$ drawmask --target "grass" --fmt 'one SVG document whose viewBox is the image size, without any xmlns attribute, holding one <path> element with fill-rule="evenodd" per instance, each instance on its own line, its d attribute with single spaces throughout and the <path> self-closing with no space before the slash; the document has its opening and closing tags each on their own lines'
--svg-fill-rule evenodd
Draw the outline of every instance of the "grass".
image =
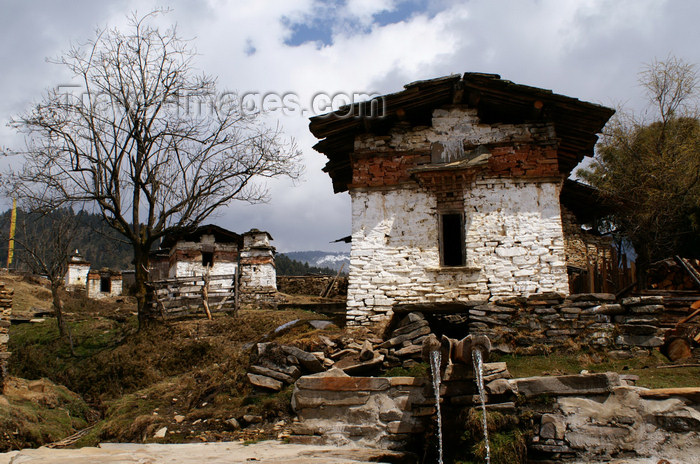
<svg viewBox="0 0 700 464">
<path fill-rule="evenodd" d="M 11 378 L 6 382 L 5 393 L 0 400 L 0 451 L 28 447 L 36 447 L 44 444 L 62 439 L 87 426 L 88 420 L 92 413 L 89 407 L 81 398 L 64 387 L 56 385 L 46 379 L 35 383 L 44 391 L 34 391 L 29 388 L 29 383 L 21 379 Z"/>
<path fill-rule="evenodd" d="M 94 308 L 74 308 L 74 319 L 69 322 L 74 344 L 74 355 L 67 342 L 59 338 L 55 321 L 51 319 L 41 323 L 20 325 L 11 327 L 10 370 L 15 375 L 31 379 L 46 377 L 64 385 L 79 394 L 102 413 L 103 418 L 77 445 L 93 445 L 101 441 L 149 441 L 172 442 L 233 439 L 225 420 L 241 417 L 245 414 L 260 415 L 269 423 L 290 416 L 291 388 L 273 395 L 259 394 L 253 390 L 245 376 L 250 354 L 243 346 L 249 342 L 279 340 L 271 333 L 276 327 L 295 319 L 320 319 L 319 315 L 304 311 L 242 310 L 238 316 L 215 315 L 213 322 L 198 318 L 159 324 L 148 330 L 137 332 L 135 316 L 130 315 L 124 320 L 94 314 Z M 304 349 L 315 340 L 311 333 L 318 333 L 305 323 L 282 336 L 285 342 L 295 342 Z M 165 439 L 153 439 L 153 433 L 165 425 L 169 429 Z M 180 425 L 174 420 L 175 416 L 185 416 Z M 248 434 L 244 439 L 257 439 L 258 435 Z M 74 298 L 67 305 L 77 305 L 79 300 Z"/>
</svg>

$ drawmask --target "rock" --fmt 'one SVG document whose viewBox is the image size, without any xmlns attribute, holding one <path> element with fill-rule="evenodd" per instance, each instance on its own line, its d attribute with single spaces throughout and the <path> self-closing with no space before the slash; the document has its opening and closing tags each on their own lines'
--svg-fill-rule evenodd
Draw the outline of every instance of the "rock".
<svg viewBox="0 0 700 464">
<path fill-rule="evenodd" d="M 485 383 L 487 383 L 500 378 L 510 379 L 512 376 L 508 370 L 505 362 L 495 362 L 491 363 L 483 363 L 483 379 Z"/>
<path fill-rule="evenodd" d="M 358 351 L 354 349 L 348 348 L 341 350 L 331 354 L 330 358 L 334 360 L 338 360 L 346 357 L 351 356 L 358 354 Z"/>
<path fill-rule="evenodd" d="M 653 325 L 641 324 L 620 324 L 620 330 L 624 333 L 634 335 L 655 335 L 658 331 L 658 327 Z"/>
<path fill-rule="evenodd" d="M 415 322 L 401 327 L 397 329 L 392 332 L 392 337 L 394 337 L 412 332 L 423 327 L 429 326 L 427 320 L 420 320 Z"/>
<path fill-rule="evenodd" d="M 295 347 L 283 345 L 282 344 L 281 348 L 283 352 L 296 358 L 301 366 L 308 371 L 312 373 L 317 373 L 325 370 L 321 362 L 317 357 L 312 354 Z"/>
<path fill-rule="evenodd" d="M 631 306 L 630 311 L 634 314 L 652 314 L 659 313 L 664 311 L 664 305 L 641 305 L 639 306 Z"/>
<path fill-rule="evenodd" d="M 549 395 L 584 395 L 601 394 L 611 392 L 613 388 L 622 385 L 618 373 L 608 372 L 609 373 L 577 375 L 553 376 L 548 376 L 524 378 L 513 379 L 511 382 L 518 393 L 527 397 L 531 397 L 544 394 Z"/>
<path fill-rule="evenodd" d="M 411 312 L 405 317 L 400 321 L 399 326 L 400 327 L 407 325 L 411 323 L 417 322 L 425 319 L 422 313 L 416 312 Z"/>
<path fill-rule="evenodd" d="M 387 432 L 394 434 L 404 433 L 411 434 L 422 433 L 425 429 L 422 423 L 417 421 L 405 420 L 397 421 L 389 422 L 386 427 Z"/>
<path fill-rule="evenodd" d="M 326 406 L 356 406 L 366 404 L 371 393 L 360 391 L 354 392 L 351 396 L 344 391 L 330 391 L 306 390 L 296 389 L 292 397 L 292 408 L 297 412 L 303 409 L 316 409 Z"/>
<path fill-rule="evenodd" d="M 175 415 L 174 417 L 174 421 L 178 424 L 182 423 L 184 421 L 185 417 L 186 416 L 180 415 Z"/>
<path fill-rule="evenodd" d="M 517 410 L 516 407 L 515 402 L 506 402 L 502 403 L 487 404 L 486 409 L 490 412 L 498 412 L 504 414 L 515 414 Z M 479 401 L 480 403 L 480 398 Z"/>
<path fill-rule="evenodd" d="M 421 353 L 421 345 L 410 345 L 395 351 L 394 355 L 401 357 L 410 357 L 422 354 Z"/>
<path fill-rule="evenodd" d="M 324 330 L 330 328 L 337 328 L 337 325 L 332 322 L 333 321 L 323 320 L 309 320 L 308 323 L 312 328 L 319 330 Z"/>
<path fill-rule="evenodd" d="M 375 355 L 372 344 L 369 340 L 365 340 L 363 344 L 359 355 L 359 359 L 362 361 L 367 361 L 373 359 Z"/>
<path fill-rule="evenodd" d="M 247 376 L 250 383 L 255 386 L 260 388 L 269 389 L 275 391 L 280 391 L 283 386 L 282 382 L 266 376 L 256 374 L 248 373 Z"/>
<path fill-rule="evenodd" d="M 621 350 L 613 350 L 608 352 L 608 356 L 612 359 L 619 360 L 631 359 L 633 356 L 629 351 Z"/>
<path fill-rule="evenodd" d="M 306 376 L 299 379 L 296 384 L 296 387 L 301 390 L 338 391 L 383 391 L 388 389 L 391 384 L 389 378 L 377 377 L 351 377 L 346 374 L 343 376 Z"/>
<path fill-rule="evenodd" d="M 36 380 L 28 383 L 28 389 L 33 392 L 44 392 L 45 388 L 45 383 L 41 380 Z"/>
<path fill-rule="evenodd" d="M 252 365 L 249 369 L 252 373 L 268 377 L 290 384 L 294 382 L 295 378 L 291 376 L 284 373 L 260 366 Z M 299 369 L 297 368 L 298 375 L 295 377 L 298 378 L 300 374 Z"/>
<path fill-rule="evenodd" d="M 566 300 L 573 302 L 591 301 L 598 302 L 613 302 L 617 299 L 614 294 L 606 293 L 582 293 L 568 296 Z"/>
<path fill-rule="evenodd" d="M 512 394 L 516 393 L 510 381 L 505 379 L 501 378 L 492 381 L 485 385 L 486 392 L 490 395 L 499 395 Z"/>
<path fill-rule="evenodd" d="M 428 335 L 430 332 L 430 328 L 427 326 L 423 326 L 419 328 L 409 333 L 408 333 L 394 337 L 380 345 L 381 348 L 385 348 L 399 345 L 408 340 L 412 340 L 424 335 Z"/>
<path fill-rule="evenodd" d="M 167 434 L 168 428 L 166 427 L 162 427 L 156 431 L 153 437 L 156 438 L 165 438 L 166 434 Z"/>
<path fill-rule="evenodd" d="M 320 341 L 322 341 L 324 344 L 330 348 L 334 348 L 337 346 L 336 343 L 331 340 L 327 337 L 323 335 L 319 335 L 318 337 Z"/>
<path fill-rule="evenodd" d="M 384 360 L 384 355 L 376 355 L 373 359 L 356 364 L 343 368 L 346 373 L 350 375 L 360 375 L 378 369 L 382 364 Z"/>
<path fill-rule="evenodd" d="M 540 437 L 546 439 L 550 439 L 563 440 L 566 429 L 563 416 L 552 414 L 543 414 L 541 420 Z"/>
<path fill-rule="evenodd" d="M 650 296 L 643 296 L 629 297 L 622 299 L 621 304 L 626 306 L 643 305 L 662 305 L 664 301 L 663 296 L 648 295 Z"/>
<path fill-rule="evenodd" d="M 262 416 L 256 415 L 243 415 L 242 420 L 247 424 L 253 424 L 262 423 Z"/>
<path fill-rule="evenodd" d="M 615 341 L 617 345 L 629 346 L 652 347 L 658 347 L 663 345 L 663 339 L 657 336 L 643 335 L 628 335 L 624 334 L 617 337 Z"/>
<path fill-rule="evenodd" d="M 241 426 L 237 419 L 233 418 L 231 418 L 224 421 L 224 423 L 228 425 L 230 429 L 234 431 L 238 430 L 242 427 Z"/>
</svg>

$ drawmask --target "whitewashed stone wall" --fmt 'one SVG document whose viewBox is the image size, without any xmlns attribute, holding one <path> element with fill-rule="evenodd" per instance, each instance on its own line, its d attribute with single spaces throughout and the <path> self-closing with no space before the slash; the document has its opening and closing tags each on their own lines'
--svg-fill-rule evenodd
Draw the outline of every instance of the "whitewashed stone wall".
<svg viewBox="0 0 700 464">
<path fill-rule="evenodd" d="M 347 322 L 352 325 L 367 324 L 390 316 L 391 309 L 395 304 L 484 300 L 554 291 L 567 294 L 568 288 L 562 227 L 559 209 L 560 182 L 515 181 L 507 179 L 478 180 L 465 194 L 466 267 L 440 267 L 437 206 L 434 195 L 418 187 L 389 190 L 351 190 L 352 206 L 352 243 L 347 306 Z"/>
<path fill-rule="evenodd" d="M 392 305 L 406 303 L 464 301 L 487 298 L 486 281 L 474 270 L 464 268 L 454 269 L 440 269 L 438 234 L 438 218 L 435 211 L 436 203 L 434 196 L 423 190 L 416 188 L 384 191 L 351 191 L 352 205 L 352 245 L 348 289 L 347 316 L 349 324 L 365 324 L 389 317 Z"/>
<path fill-rule="evenodd" d="M 87 297 L 95 299 L 99 299 L 107 297 L 114 297 L 122 295 L 122 282 L 121 277 L 117 278 L 111 278 L 110 292 L 101 292 L 101 277 L 97 276 L 98 277 L 88 279 L 86 288 L 87 290 Z"/>
<path fill-rule="evenodd" d="M 169 273 L 169 277 L 178 277 L 201 276 L 205 274 L 206 269 L 202 264 L 201 257 L 194 259 L 182 260 L 178 259 L 170 268 Z M 185 250 L 200 251 L 203 246 L 209 246 L 217 251 L 237 251 L 237 246 L 234 244 L 226 244 L 216 243 L 214 235 L 202 235 L 199 242 L 178 241 L 172 251 Z M 236 261 L 223 261 L 217 259 L 216 253 L 214 253 L 214 261 L 210 271 L 210 275 L 232 275 L 236 273 L 237 265 Z"/>
<path fill-rule="evenodd" d="M 277 283 L 276 268 L 274 262 L 274 248 L 270 242 L 271 236 L 266 232 L 253 229 L 243 235 L 243 248 L 241 251 L 241 287 L 244 292 L 275 292 L 277 289 Z"/>
<path fill-rule="evenodd" d="M 509 179 L 479 179 L 465 194 L 467 265 L 481 268 L 488 283 L 489 298 L 493 299 L 515 295 L 527 296 L 534 293 L 553 292 L 568 294 L 568 280 L 559 199 L 561 182 L 544 182 L 520 181 Z"/>
<path fill-rule="evenodd" d="M 69 263 L 65 278 L 65 286 L 69 289 L 85 289 L 87 284 L 87 278 L 90 268 L 90 263 Z"/>
<path fill-rule="evenodd" d="M 258 263 L 260 264 L 241 265 L 241 285 L 243 291 L 253 291 L 257 290 L 266 291 L 276 291 L 277 287 L 276 269 L 273 263 Z M 245 251 L 241 252 L 241 256 L 242 260 L 246 258 L 253 258 L 265 256 L 259 252 L 253 251 Z"/>
</svg>

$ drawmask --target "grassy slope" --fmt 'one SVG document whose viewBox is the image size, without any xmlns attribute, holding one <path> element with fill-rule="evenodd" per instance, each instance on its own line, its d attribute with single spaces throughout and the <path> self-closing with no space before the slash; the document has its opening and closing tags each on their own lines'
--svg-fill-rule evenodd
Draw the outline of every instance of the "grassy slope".
<svg viewBox="0 0 700 464">
<path fill-rule="evenodd" d="M 256 439 L 262 436 L 276 436 L 271 427 L 264 426 L 254 431 L 236 432 L 225 421 L 246 414 L 261 415 L 269 424 L 289 415 L 290 389 L 274 396 L 253 392 L 245 376 L 249 354 L 243 347 L 246 343 L 257 341 L 281 324 L 296 319 L 318 319 L 319 315 L 301 311 L 244 310 L 236 317 L 216 314 L 213 321 L 194 319 L 172 322 L 141 333 L 136 333 L 134 316 L 129 316 L 126 321 L 94 315 L 87 317 L 72 308 L 74 316 L 69 324 L 73 338 L 75 356 L 66 342 L 59 340 L 55 322 L 50 320 L 37 324 L 26 324 L 13 327 L 11 334 L 12 355 L 10 366 L 13 374 L 28 378 L 49 378 L 77 392 L 103 413 L 104 418 L 79 444 L 93 444 L 100 440 L 133 441 L 151 440 L 155 431 L 164 426 L 170 430 L 166 441 L 184 441 L 245 438 Z M 314 331 L 301 327 L 283 336 L 286 341 L 302 341 Z M 185 417 L 179 424 L 175 420 L 175 416 Z"/>
<path fill-rule="evenodd" d="M 101 413 L 103 418 L 79 444 L 85 445 L 107 440 L 120 441 L 153 441 L 154 432 L 164 426 L 170 430 L 165 441 L 174 442 L 231 439 L 251 440 L 276 436 L 275 422 L 289 417 L 290 388 L 278 394 L 260 394 L 252 390 L 245 376 L 250 354 L 244 347 L 248 343 L 258 341 L 276 327 L 293 319 L 317 319 L 319 315 L 300 311 L 276 311 L 256 310 L 242 311 L 238 317 L 216 315 L 213 321 L 197 318 L 160 325 L 147 332 L 137 334 L 133 302 L 123 299 L 96 302 L 78 297 L 67 297 L 65 307 L 73 341 L 73 355 L 69 344 L 59 339 L 54 319 L 12 327 L 10 367 L 14 375 L 31 379 L 48 378 L 73 390 Z M 639 385 L 650 387 L 699 385 L 700 368 L 658 369 L 654 367 L 667 362 L 660 354 L 618 362 L 604 359 L 592 353 L 578 351 L 573 354 L 502 357 L 515 377 L 579 373 L 583 368 L 593 372 L 610 370 L 639 375 Z M 316 333 L 307 327 L 299 327 L 279 337 L 280 341 L 316 351 Z M 45 290 L 20 281 L 16 288 L 16 301 L 42 300 L 38 295 L 48 296 Z M 237 431 L 227 421 L 245 414 L 261 415 L 266 424 Z M 76 422 L 55 432 L 33 434 L 40 437 L 35 443 L 63 438 L 82 423 Z M 61 418 L 47 418 L 50 423 Z"/>
</svg>

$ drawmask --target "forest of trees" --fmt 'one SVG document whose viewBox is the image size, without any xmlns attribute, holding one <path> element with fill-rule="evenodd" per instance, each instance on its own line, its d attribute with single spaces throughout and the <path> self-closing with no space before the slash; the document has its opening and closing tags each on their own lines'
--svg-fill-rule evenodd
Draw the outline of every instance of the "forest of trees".
<svg viewBox="0 0 700 464">
<path fill-rule="evenodd" d="M 133 256 L 133 252 L 131 248 L 114 230 L 107 226 L 101 215 L 93 214 L 84 211 L 74 212 L 69 209 L 62 209 L 51 213 L 40 220 L 45 221 L 58 220 L 61 215 L 70 214 L 76 223 L 72 240 L 72 249 L 78 249 L 83 257 L 89 262 L 93 268 L 99 269 L 105 267 L 117 270 L 130 269 Z M 31 226 L 30 222 L 34 219 L 18 208 L 17 214 L 16 241 L 13 263 L 10 267 L 23 271 L 23 248 L 26 232 Z M 10 225 L 11 209 L 0 214 L 0 237 L 2 241 L 2 250 L 0 254 L 3 263 L 6 263 Z"/>
</svg>

